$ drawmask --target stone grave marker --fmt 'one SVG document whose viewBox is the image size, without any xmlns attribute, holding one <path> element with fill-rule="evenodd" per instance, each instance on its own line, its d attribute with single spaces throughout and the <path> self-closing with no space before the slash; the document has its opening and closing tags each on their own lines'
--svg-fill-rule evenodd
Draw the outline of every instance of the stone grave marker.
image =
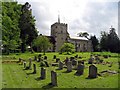
<svg viewBox="0 0 120 90">
<path fill-rule="evenodd" d="M 63 68 L 63 64 L 60 60 L 59 62 L 59 69 L 62 70 Z"/>
<path fill-rule="evenodd" d="M 26 69 L 26 62 L 24 62 L 23 65 L 24 65 L 24 69 Z"/>
<path fill-rule="evenodd" d="M 89 61 L 88 59 L 88 64 L 92 64 L 94 60 L 94 58 L 91 54 Z"/>
<path fill-rule="evenodd" d="M 47 61 L 44 61 L 46 66 L 49 67 L 49 65 Z"/>
<path fill-rule="evenodd" d="M 77 65 L 77 60 L 72 60 L 72 65 L 75 66 Z"/>
<path fill-rule="evenodd" d="M 56 58 L 56 62 L 57 64 L 60 60 L 60 58 Z"/>
<path fill-rule="evenodd" d="M 47 56 L 44 56 L 44 60 L 47 60 Z"/>
<path fill-rule="evenodd" d="M 41 74 L 40 79 L 45 79 L 46 77 L 46 69 L 42 67 L 41 68 Z"/>
<path fill-rule="evenodd" d="M 34 61 L 37 61 L 37 56 L 34 56 Z"/>
<path fill-rule="evenodd" d="M 97 76 L 97 67 L 94 65 L 90 65 L 89 68 L 89 76 L 87 77 L 92 78 L 96 78 Z"/>
<path fill-rule="evenodd" d="M 32 59 L 30 57 L 29 62 L 29 69 L 31 69 Z"/>
<path fill-rule="evenodd" d="M 33 73 L 36 74 L 36 64 L 33 64 L 33 69 L 34 69 Z"/>
<path fill-rule="evenodd" d="M 69 59 L 67 56 L 65 60 L 64 61 L 66 66 L 68 64 L 66 63 L 70 60 Z"/>
<path fill-rule="evenodd" d="M 84 71 L 84 65 L 82 64 L 78 64 L 77 69 L 77 70 L 76 74 L 79 75 L 83 75 Z"/>
<path fill-rule="evenodd" d="M 51 71 L 51 83 L 53 86 L 57 86 L 57 73 L 53 71 Z"/>
<path fill-rule="evenodd" d="M 67 71 L 70 72 L 72 71 L 72 63 L 73 62 L 69 61 L 67 63 Z"/>
<path fill-rule="evenodd" d="M 55 56 L 54 54 L 53 59 L 56 59 L 56 55 Z"/>
</svg>

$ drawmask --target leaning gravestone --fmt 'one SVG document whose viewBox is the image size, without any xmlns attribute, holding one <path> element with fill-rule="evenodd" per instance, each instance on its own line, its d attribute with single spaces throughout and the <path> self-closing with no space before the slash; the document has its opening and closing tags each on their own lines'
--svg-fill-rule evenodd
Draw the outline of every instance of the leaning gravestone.
<svg viewBox="0 0 120 90">
<path fill-rule="evenodd" d="M 24 62 L 23 65 L 24 65 L 24 69 L 26 69 L 26 62 Z"/>
<path fill-rule="evenodd" d="M 29 69 L 31 69 L 32 59 L 30 57 L 29 62 Z"/>
<path fill-rule="evenodd" d="M 91 54 L 89 61 L 88 59 L 88 64 L 92 64 L 94 60 L 94 58 Z"/>
<path fill-rule="evenodd" d="M 33 64 L 33 69 L 34 69 L 33 73 L 36 74 L 36 64 Z"/>
<path fill-rule="evenodd" d="M 67 71 L 70 72 L 72 71 L 72 63 L 73 62 L 69 61 L 67 63 Z"/>
<path fill-rule="evenodd" d="M 59 62 L 59 69 L 62 70 L 63 68 L 63 64 L 60 60 Z"/>
<path fill-rule="evenodd" d="M 46 77 L 46 69 L 42 67 L 41 68 L 41 75 L 40 79 L 45 79 Z"/>
<path fill-rule="evenodd" d="M 89 76 L 87 77 L 92 78 L 96 78 L 97 76 L 97 67 L 94 65 L 90 65 L 89 68 Z"/>
<path fill-rule="evenodd" d="M 51 71 L 51 83 L 53 86 L 57 86 L 57 73 L 53 71 Z"/>
<path fill-rule="evenodd" d="M 76 74 L 79 75 L 83 75 L 84 71 L 84 65 L 82 64 L 78 64 L 77 69 L 77 70 Z"/>
</svg>

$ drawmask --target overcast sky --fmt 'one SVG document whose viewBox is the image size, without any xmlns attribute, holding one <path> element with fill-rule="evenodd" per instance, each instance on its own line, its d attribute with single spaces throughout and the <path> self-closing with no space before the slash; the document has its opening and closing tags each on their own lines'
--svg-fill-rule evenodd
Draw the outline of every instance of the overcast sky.
<svg viewBox="0 0 120 90">
<path fill-rule="evenodd" d="M 95 35 L 98 37 L 100 36 L 100 32 L 103 31 L 109 31 L 109 29 L 111 26 L 115 28 L 118 33 L 118 0 L 24 0 L 26 1 L 21 0 L 17 0 L 19 3 L 24 4 L 25 2 L 29 2 L 31 5 L 32 11 L 33 16 L 35 16 L 36 22 L 36 26 L 39 33 L 46 35 L 50 35 L 50 28 L 52 24 L 58 21 L 58 13 L 60 16 L 60 22 L 63 23 L 67 23 L 68 25 L 68 31 L 70 34 L 70 36 L 74 37 L 78 35 L 76 34 L 80 32 L 84 32 L 86 31 L 91 35 Z"/>
</svg>

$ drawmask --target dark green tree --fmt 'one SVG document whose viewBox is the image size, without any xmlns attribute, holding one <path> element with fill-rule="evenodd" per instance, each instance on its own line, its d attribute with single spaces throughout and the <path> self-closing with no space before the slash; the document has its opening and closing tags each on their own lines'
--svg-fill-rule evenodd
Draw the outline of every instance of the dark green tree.
<svg viewBox="0 0 120 90">
<path fill-rule="evenodd" d="M 35 46 L 42 51 L 43 51 L 44 55 L 45 55 L 45 53 L 51 45 L 52 45 L 47 37 L 41 35 L 37 37 L 38 38 L 34 40 L 33 45 Z"/>
<path fill-rule="evenodd" d="M 5 53 L 6 51 L 8 55 L 11 50 L 12 50 L 12 51 L 19 47 L 19 46 L 21 42 L 20 37 L 19 39 L 20 35 L 20 30 L 18 26 L 18 22 L 20 17 L 21 10 L 20 12 L 21 5 L 16 2 L 2 2 L 2 42 Z"/>
<path fill-rule="evenodd" d="M 93 51 L 96 51 L 94 52 L 98 51 L 98 48 L 99 42 L 95 35 L 93 36 L 91 36 L 90 39 L 92 41 Z"/>
<path fill-rule="evenodd" d="M 31 5 L 27 2 L 23 5 L 22 4 L 21 12 L 22 12 L 20 16 L 19 27 L 21 31 L 20 33 L 20 37 L 22 41 L 21 47 L 21 51 L 24 53 L 26 51 L 26 47 L 28 44 L 31 48 L 32 51 L 32 43 L 34 39 L 38 36 L 38 33 L 35 27 L 35 20 L 33 16 L 32 15 L 32 9 L 30 9 Z"/>
<path fill-rule="evenodd" d="M 109 33 L 102 31 L 104 32 L 101 32 L 100 46 L 102 50 L 114 52 L 120 52 L 120 41 L 115 31 L 115 30 L 116 29 L 111 27 Z"/>
</svg>

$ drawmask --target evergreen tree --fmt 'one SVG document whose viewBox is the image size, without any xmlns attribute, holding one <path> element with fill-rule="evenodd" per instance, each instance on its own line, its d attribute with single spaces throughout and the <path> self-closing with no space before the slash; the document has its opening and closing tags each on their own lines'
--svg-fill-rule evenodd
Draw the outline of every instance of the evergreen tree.
<svg viewBox="0 0 120 90">
<path fill-rule="evenodd" d="M 21 11 L 22 13 L 20 17 L 19 26 L 21 30 L 20 35 L 21 40 L 22 38 L 21 51 L 24 52 L 25 52 L 27 44 L 28 45 L 31 47 L 32 50 L 32 43 L 34 39 L 38 36 L 38 33 L 35 27 L 35 20 L 33 16 L 32 15 L 32 9 L 30 9 L 31 5 L 27 2 L 23 5 L 22 6 Z"/>
<path fill-rule="evenodd" d="M 95 35 L 93 36 L 91 36 L 90 39 L 92 41 L 93 49 L 94 51 L 98 51 L 98 48 L 99 42 Z"/>
</svg>

